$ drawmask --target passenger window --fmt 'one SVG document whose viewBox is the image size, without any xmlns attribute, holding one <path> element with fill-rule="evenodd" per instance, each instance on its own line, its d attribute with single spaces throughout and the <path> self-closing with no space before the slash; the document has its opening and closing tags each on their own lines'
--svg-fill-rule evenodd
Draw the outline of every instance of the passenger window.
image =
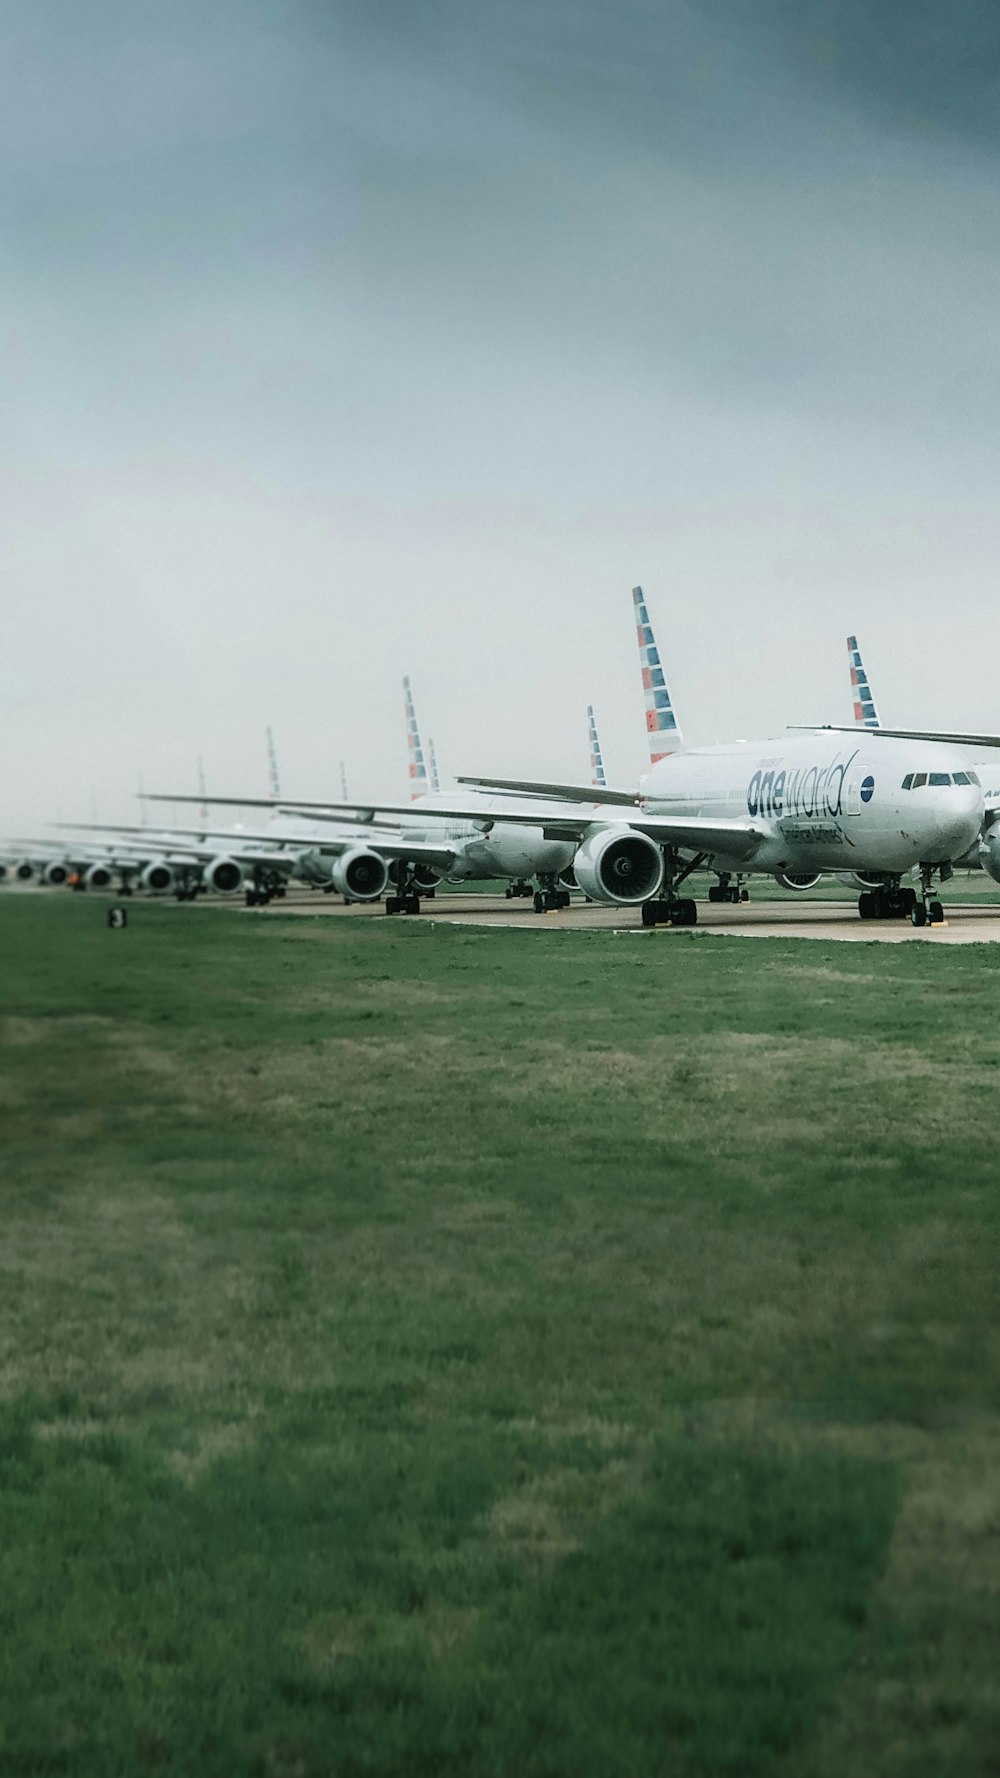
<svg viewBox="0 0 1000 1778">
<path fill-rule="evenodd" d="M 917 773 L 913 775 L 911 788 L 915 789 L 920 788 L 925 786 L 927 782 L 927 773 Z"/>
<path fill-rule="evenodd" d="M 968 774 L 964 772 L 956 772 L 953 777 L 953 781 L 955 785 L 967 785 L 971 782 Z"/>
<path fill-rule="evenodd" d="M 929 773 L 929 782 L 931 787 L 941 787 L 948 786 L 951 782 L 950 775 L 946 773 L 936 772 Z"/>
<path fill-rule="evenodd" d="M 902 790 L 908 790 L 912 788 L 914 774 L 911 772 L 905 776 L 902 782 Z"/>
</svg>

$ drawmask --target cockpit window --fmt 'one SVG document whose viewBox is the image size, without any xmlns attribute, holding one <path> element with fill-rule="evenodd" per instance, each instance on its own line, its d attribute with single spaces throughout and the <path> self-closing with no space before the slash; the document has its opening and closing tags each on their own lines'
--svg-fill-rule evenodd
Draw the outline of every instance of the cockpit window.
<svg viewBox="0 0 1000 1778">
<path fill-rule="evenodd" d="M 902 782 L 902 789 L 907 790 L 911 789 L 913 784 L 914 774 L 911 772 L 905 776 Z"/>
<path fill-rule="evenodd" d="M 927 773 L 917 773 L 913 775 L 911 788 L 915 789 L 923 787 L 927 784 Z"/>
<path fill-rule="evenodd" d="M 931 787 L 940 787 L 947 786 L 951 783 L 950 774 L 939 772 L 931 772 L 929 775 L 929 783 Z"/>
<path fill-rule="evenodd" d="M 969 774 L 965 772 L 956 772 L 953 776 L 953 782 L 957 785 L 967 785 L 971 782 Z"/>
</svg>

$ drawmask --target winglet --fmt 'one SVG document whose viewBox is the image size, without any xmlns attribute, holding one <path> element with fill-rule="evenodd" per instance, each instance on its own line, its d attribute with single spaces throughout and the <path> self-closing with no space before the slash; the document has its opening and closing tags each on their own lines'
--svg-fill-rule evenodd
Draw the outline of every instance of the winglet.
<svg viewBox="0 0 1000 1778">
<path fill-rule="evenodd" d="M 645 718 L 651 764 L 684 746 L 681 734 L 673 709 L 641 586 L 632 591 L 645 701 Z"/>
<path fill-rule="evenodd" d="M 856 637 L 852 635 L 847 638 L 854 715 L 856 724 L 872 729 L 879 729 L 880 723 L 870 687 L 866 671 L 863 664 Z"/>
<path fill-rule="evenodd" d="M 590 758 L 593 785 L 598 788 L 606 788 L 607 782 L 603 758 L 596 723 L 593 705 L 588 705 L 587 710 L 589 734 Z"/>
<path fill-rule="evenodd" d="M 431 786 L 417 722 L 410 680 L 405 676 L 403 682 L 407 736 L 409 791 L 412 800 L 429 793 Z"/>
</svg>

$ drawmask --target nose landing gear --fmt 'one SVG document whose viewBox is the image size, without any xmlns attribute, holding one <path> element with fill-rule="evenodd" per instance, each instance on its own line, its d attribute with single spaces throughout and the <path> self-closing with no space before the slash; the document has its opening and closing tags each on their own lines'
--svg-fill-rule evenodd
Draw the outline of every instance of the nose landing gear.
<svg viewBox="0 0 1000 1778">
<path fill-rule="evenodd" d="M 915 899 L 910 915 L 911 921 L 914 927 L 943 924 L 944 912 L 940 901 L 932 898 L 934 866 L 921 863 L 921 896 L 919 900 Z"/>
</svg>

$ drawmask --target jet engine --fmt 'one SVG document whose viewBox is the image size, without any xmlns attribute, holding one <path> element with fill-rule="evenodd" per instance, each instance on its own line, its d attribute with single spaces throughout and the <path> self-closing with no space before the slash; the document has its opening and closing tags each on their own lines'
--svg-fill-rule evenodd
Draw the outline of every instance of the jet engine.
<svg viewBox="0 0 1000 1778">
<path fill-rule="evenodd" d="M 982 867 L 995 881 L 1000 882 L 1000 824 L 993 824 L 982 836 L 979 843 L 979 851 Z"/>
<path fill-rule="evenodd" d="M 13 868 L 13 874 L 16 879 L 20 881 L 27 881 L 31 879 L 35 873 L 33 864 L 28 860 L 21 860 Z"/>
<path fill-rule="evenodd" d="M 232 894 L 240 889 L 244 880 L 243 870 L 239 863 L 229 857 L 217 857 L 205 867 L 203 880 L 206 887 L 213 892 L 219 894 Z"/>
<path fill-rule="evenodd" d="M 7 877 L 9 868 L 7 864 L 3 862 L 0 862 L 0 881 L 4 880 Z"/>
<path fill-rule="evenodd" d="M 42 882 L 49 886 L 61 886 L 67 883 L 70 874 L 68 866 L 58 861 L 54 860 L 45 865 L 42 872 Z"/>
<path fill-rule="evenodd" d="M 656 896 L 662 884 L 664 867 L 661 851 L 654 841 L 635 829 L 623 826 L 601 828 L 582 843 L 572 862 L 578 886 L 592 901 L 615 905 L 637 905 Z"/>
<path fill-rule="evenodd" d="M 355 901 L 368 901 L 380 899 L 389 881 L 389 869 L 384 859 L 377 853 L 363 847 L 355 847 L 341 854 L 334 863 L 331 872 L 331 880 L 337 893 Z"/>
<path fill-rule="evenodd" d="M 821 873 L 798 873 L 774 872 L 774 879 L 778 885 L 784 889 L 796 892 L 802 892 L 813 888 L 820 880 Z"/>
<path fill-rule="evenodd" d="M 91 890 L 103 890 L 108 888 L 112 885 L 113 877 L 112 871 L 106 864 L 95 862 L 89 866 L 83 874 L 83 882 L 86 889 Z"/>
<path fill-rule="evenodd" d="M 147 892 L 156 894 L 168 892 L 174 885 L 174 874 L 170 866 L 162 862 L 151 862 L 145 867 L 140 876 L 139 881 L 141 888 Z"/>
<path fill-rule="evenodd" d="M 847 887 L 863 891 L 878 891 L 889 887 L 897 879 L 889 877 L 882 873 L 843 872 L 836 874 L 836 880 Z"/>
<path fill-rule="evenodd" d="M 576 875 L 573 865 L 569 864 L 559 873 L 558 880 L 558 884 L 560 888 L 568 890 L 576 889 L 578 886 Z"/>
</svg>

